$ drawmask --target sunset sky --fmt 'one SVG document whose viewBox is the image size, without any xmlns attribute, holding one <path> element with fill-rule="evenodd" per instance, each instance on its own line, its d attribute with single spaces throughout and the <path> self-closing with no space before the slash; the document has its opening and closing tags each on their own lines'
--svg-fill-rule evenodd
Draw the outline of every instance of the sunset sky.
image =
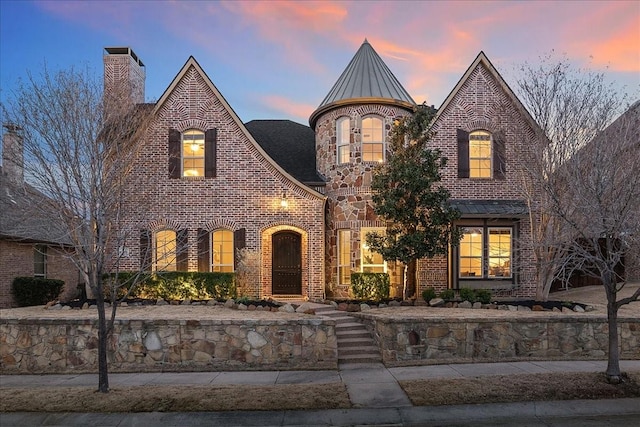
<svg viewBox="0 0 640 427">
<path fill-rule="evenodd" d="M 415 100 L 439 106 L 480 51 L 484 51 L 510 85 L 515 89 L 516 66 L 526 61 L 536 63 L 539 57 L 553 50 L 565 54 L 576 64 L 606 71 L 610 80 L 624 86 L 637 98 L 640 93 L 640 1 L 393 1 L 321 1 L 219 1 L 25 1 L 1 0 L 0 5 L 0 96 L 3 101 L 28 70 L 36 74 L 45 62 L 50 70 L 75 66 L 88 66 L 101 76 L 103 47 L 130 46 L 146 65 L 146 99 L 151 102 L 159 98 L 189 57 L 193 55 L 242 120 L 284 118 L 307 124 L 309 116 L 329 91 L 361 44 L 366 38 Z"/>
</svg>

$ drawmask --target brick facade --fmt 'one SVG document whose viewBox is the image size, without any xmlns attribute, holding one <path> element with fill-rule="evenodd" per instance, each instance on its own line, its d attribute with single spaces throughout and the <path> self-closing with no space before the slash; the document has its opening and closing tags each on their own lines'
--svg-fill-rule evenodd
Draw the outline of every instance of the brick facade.
<svg viewBox="0 0 640 427">
<path fill-rule="evenodd" d="M 123 269 L 136 269 L 140 267 L 142 247 L 136 230 L 148 230 L 152 233 L 161 229 L 187 230 L 188 271 L 198 271 L 198 252 L 197 229 L 212 231 L 223 228 L 233 231 L 244 230 L 246 248 L 260 253 L 261 265 L 257 275 L 261 286 L 253 288 L 256 294 L 251 297 L 266 298 L 272 295 L 271 247 L 273 234 L 282 230 L 293 231 L 301 236 L 302 290 L 299 296 L 317 299 L 324 297 L 323 252 L 316 249 L 324 247 L 324 215 L 325 197 L 297 181 L 271 160 L 255 141 L 194 59 L 190 58 L 163 97 L 155 106 L 155 116 L 133 165 L 129 194 L 131 202 L 126 208 L 127 228 L 134 231 L 125 243 L 127 257 L 123 261 Z M 182 132 L 189 129 L 207 130 L 216 128 L 216 177 L 170 178 L 168 171 L 168 137 L 170 128 Z M 287 208 L 281 206 L 282 196 L 286 196 Z"/>
</svg>

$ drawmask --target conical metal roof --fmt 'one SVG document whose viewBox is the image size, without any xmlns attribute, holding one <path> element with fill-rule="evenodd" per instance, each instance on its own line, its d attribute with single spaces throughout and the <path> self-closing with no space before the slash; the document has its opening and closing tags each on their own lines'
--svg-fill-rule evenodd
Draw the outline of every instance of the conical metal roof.
<svg viewBox="0 0 640 427">
<path fill-rule="evenodd" d="M 366 39 L 365 40 L 328 94 L 310 118 L 311 127 L 315 128 L 315 122 L 321 114 L 337 106 L 347 104 L 377 103 L 394 104 L 409 108 L 415 105 L 414 101 Z"/>
</svg>

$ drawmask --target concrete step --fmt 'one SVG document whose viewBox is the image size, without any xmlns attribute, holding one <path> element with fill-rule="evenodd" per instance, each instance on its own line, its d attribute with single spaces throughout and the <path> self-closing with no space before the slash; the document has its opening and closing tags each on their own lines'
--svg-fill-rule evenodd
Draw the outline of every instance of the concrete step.
<svg viewBox="0 0 640 427">
<path fill-rule="evenodd" d="M 381 355 L 366 355 L 352 355 L 338 356 L 338 363 L 377 363 L 382 361 Z"/>
<path fill-rule="evenodd" d="M 338 338 L 338 344 L 340 348 L 344 348 L 364 346 L 376 346 L 375 342 L 372 338 L 368 337 L 361 337 L 357 338 Z"/>
<path fill-rule="evenodd" d="M 371 339 L 370 333 L 365 329 L 361 330 L 336 331 L 336 337 L 339 342 L 346 339 L 363 338 Z"/>
<path fill-rule="evenodd" d="M 338 353 L 338 357 L 340 358 L 344 356 L 357 355 L 367 356 L 374 357 L 380 357 L 379 350 L 377 346 L 369 345 L 371 346 L 366 346 L 350 347 L 344 348 L 340 347 Z"/>
<path fill-rule="evenodd" d="M 366 327 L 360 323 L 359 323 L 352 320 L 351 321 L 338 324 L 336 324 L 336 334 L 340 333 L 341 332 L 357 330 L 367 331 Z"/>
</svg>

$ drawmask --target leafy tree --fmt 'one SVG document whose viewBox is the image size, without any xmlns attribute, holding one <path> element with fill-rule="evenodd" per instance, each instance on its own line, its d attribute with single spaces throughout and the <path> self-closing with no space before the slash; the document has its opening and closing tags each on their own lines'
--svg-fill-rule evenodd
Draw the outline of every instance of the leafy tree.
<svg viewBox="0 0 640 427">
<path fill-rule="evenodd" d="M 14 128 L 20 131 L 23 153 L 17 153 L 14 161 L 24 168 L 25 182 L 16 183 L 15 191 L 34 196 L 28 212 L 49 220 L 49 224 L 56 224 L 57 241 L 65 241 L 65 246 L 60 246 L 60 253 L 69 257 L 78 269 L 90 293 L 96 298 L 98 317 L 98 390 L 105 393 L 109 390 L 107 361 L 108 341 L 115 318 L 117 303 L 112 304 L 109 319 L 106 311 L 104 278 L 107 273 L 118 273 L 123 242 L 131 231 L 124 226 L 121 209 L 125 203 L 130 203 L 130 192 L 126 192 L 126 185 L 132 172 L 132 162 L 151 117 L 150 108 L 133 103 L 124 84 L 121 93 L 116 89 L 103 94 L 103 83 L 88 71 L 67 70 L 51 73 L 45 67 L 39 76 L 30 75 L 2 106 L 3 113 Z M 112 286 L 111 302 L 116 301 L 117 286 Z M 21 234 L 27 237 L 30 230 L 25 228 Z M 144 211 L 143 201 L 139 200 L 140 211 Z"/>
<path fill-rule="evenodd" d="M 521 99 L 539 125 L 541 132 L 534 143 L 542 155 L 530 161 L 524 171 L 536 191 L 530 192 L 530 205 L 537 207 L 542 216 L 533 235 L 538 267 L 539 283 L 543 296 L 547 297 L 552 281 L 559 279 L 567 281 L 575 271 L 598 280 L 602 283 L 606 294 L 609 329 L 609 343 L 607 377 L 616 384 L 620 379 L 617 313 L 620 306 L 640 299 L 640 289 L 627 297 L 618 299 L 618 295 L 637 266 L 629 262 L 640 248 L 640 160 L 640 101 L 624 112 L 627 96 L 605 82 L 605 74 L 576 68 L 565 59 L 556 60 L 550 55 L 536 65 L 524 64 L 518 84 Z"/>
<path fill-rule="evenodd" d="M 377 167 L 373 174 L 371 187 L 375 213 L 388 222 L 384 236 L 374 233 L 368 235 L 367 244 L 387 261 L 401 261 L 405 267 L 405 276 L 404 297 L 409 298 L 415 296 L 417 281 L 417 260 L 446 254 L 450 246 L 458 244 L 460 237 L 451 224 L 459 217 L 459 212 L 449 205 L 450 192 L 440 185 L 441 178 L 440 169 L 446 165 L 447 160 L 439 150 L 427 146 L 433 137 L 431 126 L 436 110 L 424 104 L 416 107 L 412 115 L 398 120 L 391 133 L 390 155 L 387 162 Z"/>
</svg>

